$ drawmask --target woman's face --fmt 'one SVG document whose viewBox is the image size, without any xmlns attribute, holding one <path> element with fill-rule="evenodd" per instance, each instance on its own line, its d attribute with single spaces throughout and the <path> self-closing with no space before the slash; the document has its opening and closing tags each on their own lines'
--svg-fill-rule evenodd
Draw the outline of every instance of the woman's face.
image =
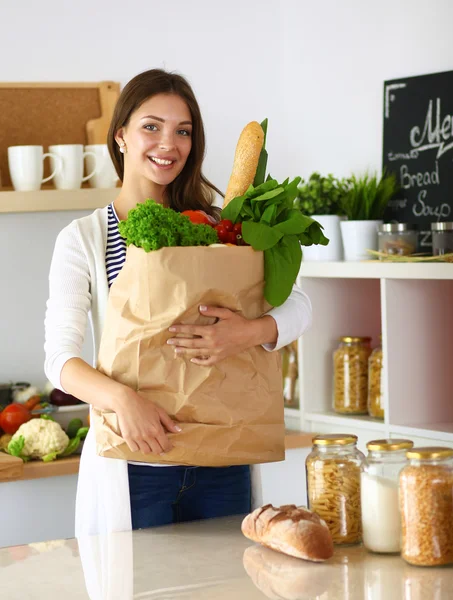
<svg viewBox="0 0 453 600">
<path fill-rule="evenodd" d="M 148 99 L 131 115 L 128 125 L 118 131 L 116 138 L 118 142 L 124 140 L 127 150 L 124 156 L 125 178 L 131 175 L 143 177 L 160 186 L 165 186 L 172 182 L 183 170 L 192 146 L 192 119 L 188 106 L 181 97 L 171 94 L 159 94 Z"/>
</svg>

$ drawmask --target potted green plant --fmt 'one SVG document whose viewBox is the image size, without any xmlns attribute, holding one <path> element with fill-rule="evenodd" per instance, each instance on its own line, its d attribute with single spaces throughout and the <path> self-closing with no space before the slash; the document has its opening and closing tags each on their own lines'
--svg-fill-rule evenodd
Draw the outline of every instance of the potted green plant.
<svg viewBox="0 0 453 600">
<path fill-rule="evenodd" d="M 365 260 L 371 257 L 366 250 L 377 250 L 378 244 L 378 227 L 383 221 L 384 212 L 389 202 L 400 188 L 395 175 L 384 172 L 379 179 L 377 174 L 372 175 L 366 174 L 360 177 L 352 176 L 349 181 L 349 188 L 347 192 L 340 200 L 340 209 L 348 218 L 340 224 L 345 255 L 345 260 L 350 261 Z"/>
<path fill-rule="evenodd" d="M 301 180 L 298 189 L 298 196 L 295 201 L 295 206 L 300 209 L 302 213 L 313 218 L 323 226 L 326 237 L 330 240 L 328 246 L 311 246 L 304 248 L 303 257 L 305 261 L 340 261 L 343 257 L 343 252 L 340 228 L 341 200 L 348 191 L 348 181 L 344 179 L 339 179 L 330 174 L 323 176 L 317 172 L 313 172 L 307 181 Z"/>
</svg>

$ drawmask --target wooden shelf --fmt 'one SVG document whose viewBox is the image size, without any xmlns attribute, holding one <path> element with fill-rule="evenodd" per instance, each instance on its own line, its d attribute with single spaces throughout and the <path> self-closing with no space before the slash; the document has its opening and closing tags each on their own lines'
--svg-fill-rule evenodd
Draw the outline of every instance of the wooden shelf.
<svg viewBox="0 0 453 600">
<path fill-rule="evenodd" d="M 118 193 L 118 188 L 99 189 L 83 188 L 78 190 L 66 190 L 44 189 L 37 191 L 28 192 L 8 191 L 0 191 L 0 213 L 48 212 L 57 211 L 63 211 L 92 210 L 103 207 L 112 202 Z"/>
<path fill-rule="evenodd" d="M 299 274 L 301 278 L 325 278 L 382 279 L 453 279 L 453 263 L 389 263 L 378 261 L 364 261 L 362 262 L 302 262 Z"/>
</svg>

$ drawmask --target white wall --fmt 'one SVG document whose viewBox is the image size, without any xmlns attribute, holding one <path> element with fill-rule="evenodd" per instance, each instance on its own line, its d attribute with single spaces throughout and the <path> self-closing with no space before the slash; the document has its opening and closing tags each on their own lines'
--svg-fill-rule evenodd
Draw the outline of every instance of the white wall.
<svg viewBox="0 0 453 600">
<path fill-rule="evenodd" d="M 0 56 L 0 81 L 96 81 L 110 79 L 124 83 L 140 71 L 157 66 L 179 71 L 190 80 L 199 100 L 207 129 L 208 151 L 205 167 L 206 175 L 221 188 L 226 188 L 238 135 L 245 122 L 270 117 L 268 145 L 270 170 L 278 179 L 301 174 L 307 176 L 314 169 L 346 176 L 353 170 L 380 168 L 382 135 L 382 91 L 384 79 L 453 69 L 453 43 L 451 33 L 453 2 L 449 0 L 381 0 L 374 2 L 359 0 L 234 0 L 174 0 L 170 4 L 136 0 L 59 0 L 0 1 Z M 48 263 L 57 229 L 75 215 L 63 213 L 52 216 L 0 216 L 0 380 L 19 379 L 42 380 L 42 320 L 47 289 Z"/>
</svg>

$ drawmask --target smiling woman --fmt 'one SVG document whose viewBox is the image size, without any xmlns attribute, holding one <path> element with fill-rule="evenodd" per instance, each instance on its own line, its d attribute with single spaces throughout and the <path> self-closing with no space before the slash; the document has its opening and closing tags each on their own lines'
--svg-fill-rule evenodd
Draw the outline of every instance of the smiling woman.
<svg viewBox="0 0 453 600">
<path fill-rule="evenodd" d="M 117 103 L 108 136 L 109 150 L 122 186 L 118 196 L 106 207 L 73 222 L 60 233 L 57 239 L 49 277 L 50 289 L 45 325 L 46 374 L 55 386 L 102 410 L 115 413 L 121 435 L 132 452 L 164 454 L 173 448 L 168 434 L 178 435 L 179 425 L 153 400 L 145 399 L 140 391 L 114 380 L 86 363 L 80 356 L 88 319 L 92 322 L 96 363 L 105 322 L 110 287 L 126 262 L 126 242 L 119 234 L 118 221 L 127 219 L 130 210 L 150 198 L 178 212 L 202 210 L 211 217 L 218 217 L 219 211 L 212 205 L 217 188 L 203 176 L 202 166 L 205 150 L 205 135 L 199 107 L 189 83 L 179 75 L 154 69 L 134 77 L 125 87 Z M 250 472 L 248 465 L 221 467 L 139 465 L 97 455 L 94 433 L 91 429 L 84 443 L 79 474 L 76 513 L 76 535 L 117 531 L 181 521 L 249 512 L 251 495 Z M 189 325 L 179 323 L 170 344 L 175 355 L 194 362 L 202 369 L 208 362 L 213 365 L 249 349 L 261 346 L 267 351 L 277 351 L 301 336 L 311 323 L 311 304 L 306 295 L 296 286 L 286 302 L 255 319 L 246 319 L 242 314 L 217 306 L 200 306 L 198 310 L 216 324 L 199 326 L 193 336 Z"/>
<path fill-rule="evenodd" d="M 188 209 L 201 210 L 216 216 L 218 212 L 212 205 L 214 193 L 223 194 L 202 175 L 202 163 L 205 152 L 205 134 L 199 106 L 189 85 L 181 76 L 154 70 L 139 75 L 129 82 L 123 91 L 116 107 L 108 135 L 108 145 L 118 175 L 123 184 L 119 198 L 115 202 L 115 208 L 120 219 L 126 218 L 128 210 L 148 197 L 180 212 Z"/>
</svg>

